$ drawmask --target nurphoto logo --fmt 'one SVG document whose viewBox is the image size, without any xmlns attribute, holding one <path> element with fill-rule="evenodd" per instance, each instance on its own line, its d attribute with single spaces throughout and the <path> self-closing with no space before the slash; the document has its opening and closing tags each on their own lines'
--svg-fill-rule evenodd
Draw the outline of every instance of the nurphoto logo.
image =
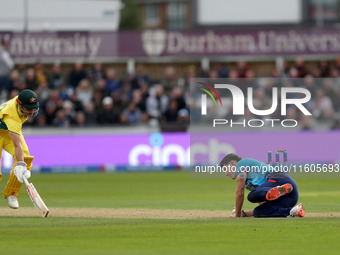
<svg viewBox="0 0 340 255">
<path fill-rule="evenodd" d="M 210 91 L 204 88 L 199 88 L 205 93 L 201 95 L 201 115 L 208 115 L 207 93 L 213 101 L 215 106 L 218 106 L 214 96 L 215 95 L 219 101 L 221 106 L 223 106 L 221 95 L 223 95 L 223 91 L 228 91 L 231 93 L 232 101 L 232 116 L 245 116 L 246 109 L 250 111 L 253 115 L 261 116 L 261 118 L 255 119 L 245 119 L 241 121 L 236 121 L 232 119 L 226 119 L 216 118 L 212 119 L 212 126 L 215 127 L 219 125 L 230 125 L 231 127 L 236 125 L 246 127 L 256 128 L 261 127 L 268 123 L 274 128 L 275 123 L 280 123 L 282 127 L 295 127 L 298 125 L 298 121 L 294 119 L 287 119 L 287 106 L 293 106 L 300 110 L 305 116 L 312 116 L 311 112 L 303 105 L 311 100 L 311 92 L 305 88 L 291 87 L 272 87 L 272 101 L 270 109 L 255 109 L 253 87 L 246 87 L 246 98 L 242 89 L 235 85 L 231 84 L 215 84 L 212 86 L 203 82 L 196 82 L 210 89 Z M 278 110 L 279 108 L 281 118 L 262 118 L 265 116 L 269 116 Z M 218 93 L 216 89 L 219 89 L 220 93 Z"/>
</svg>

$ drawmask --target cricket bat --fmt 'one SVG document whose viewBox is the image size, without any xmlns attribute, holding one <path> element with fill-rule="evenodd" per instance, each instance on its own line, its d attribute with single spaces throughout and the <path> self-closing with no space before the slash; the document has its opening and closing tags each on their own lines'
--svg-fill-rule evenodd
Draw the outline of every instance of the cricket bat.
<svg viewBox="0 0 340 255">
<path fill-rule="evenodd" d="M 47 217 L 49 213 L 49 209 L 48 208 L 43 201 L 34 186 L 33 183 L 29 183 L 26 177 L 24 176 L 23 175 L 23 179 L 26 185 L 28 194 L 35 207 L 39 209 L 41 213 L 41 216 L 45 218 L 46 217 Z"/>
</svg>

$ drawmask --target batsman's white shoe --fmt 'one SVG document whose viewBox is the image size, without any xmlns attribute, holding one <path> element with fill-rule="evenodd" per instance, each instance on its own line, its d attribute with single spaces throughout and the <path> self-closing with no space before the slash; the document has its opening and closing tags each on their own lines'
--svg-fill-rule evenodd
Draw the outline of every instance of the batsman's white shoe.
<svg viewBox="0 0 340 255">
<path fill-rule="evenodd" d="M 11 195 L 7 197 L 6 198 L 8 202 L 8 206 L 13 209 L 17 209 L 19 208 L 19 204 L 16 196 L 12 195 Z"/>
<path fill-rule="evenodd" d="M 305 211 L 303 207 L 302 203 L 301 203 L 297 205 L 290 210 L 290 215 L 287 217 L 304 217 L 305 215 Z"/>
</svg>

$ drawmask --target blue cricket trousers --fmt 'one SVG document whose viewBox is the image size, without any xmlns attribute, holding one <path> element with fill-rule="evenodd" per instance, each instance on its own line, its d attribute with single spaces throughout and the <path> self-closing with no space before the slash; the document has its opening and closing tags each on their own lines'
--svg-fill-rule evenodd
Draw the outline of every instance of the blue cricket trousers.
<svg viewBox="0 0 340 255">
<path fill-rule="evenodd" d="M 248 194 L 248 200 L 253 203 L 257 203 L 266 201 L 265 203 L 259 206 L 254 209 L 254 217 L 287 217 L 291 209 L 297 204 L 299 196 L 296 182 L 288 175 L 284 173 L 284 176 L 277 176 L 276 177 L 274 173 L 266 182 L 256 188 Z M 291 184 L 293 187 L 293 191 L 278 198 L 278 199 L 271 201 L 266 200 L 266 195 L 269 190 L 274 187 L 282 185 L 287 183 Z"/>
</svg>

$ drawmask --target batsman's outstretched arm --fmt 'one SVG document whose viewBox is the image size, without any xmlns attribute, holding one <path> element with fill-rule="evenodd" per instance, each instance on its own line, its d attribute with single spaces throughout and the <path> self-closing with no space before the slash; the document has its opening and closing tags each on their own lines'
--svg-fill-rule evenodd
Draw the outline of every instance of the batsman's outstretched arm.
<svg viewBox="0 0 340 255">
<path fill-rule="evenodd" d="M 22 145 L 21 136 L 19 134 L 9 131 L 10 136 L 13 142 L 15 149 L 15 155 L 18 162 L 23 162 L 24 160 L 24 155 Z"/>
<path fill-rule="evenodd" d="M 246 177 L 247 179 L 247 175 L 246 173 L 242 173 L 238 175 L 237 180 L 237 185 L 235 197 L 235 207 L 236 211 L 235 213 L 235 217 L 242 217 L 242 208 L 244 200 L 244 192 Z"/>
<path fill-rule="evenodd" d="M 24 161 L 24 154 L 22 144 L 21 136 L 18 134 L 10 131 L 9 133 L 14 145 L 15 149 L 15 156 L 17 161 L 14 170 L 13 169 L 14 174 L 17 178 L 20 183 L 23 183 L 23 176 L 27 177 L 25 178 L 30 178 L 31 174 L 30 171 L 27 170 L 27 165 Z"/>
</svg>

